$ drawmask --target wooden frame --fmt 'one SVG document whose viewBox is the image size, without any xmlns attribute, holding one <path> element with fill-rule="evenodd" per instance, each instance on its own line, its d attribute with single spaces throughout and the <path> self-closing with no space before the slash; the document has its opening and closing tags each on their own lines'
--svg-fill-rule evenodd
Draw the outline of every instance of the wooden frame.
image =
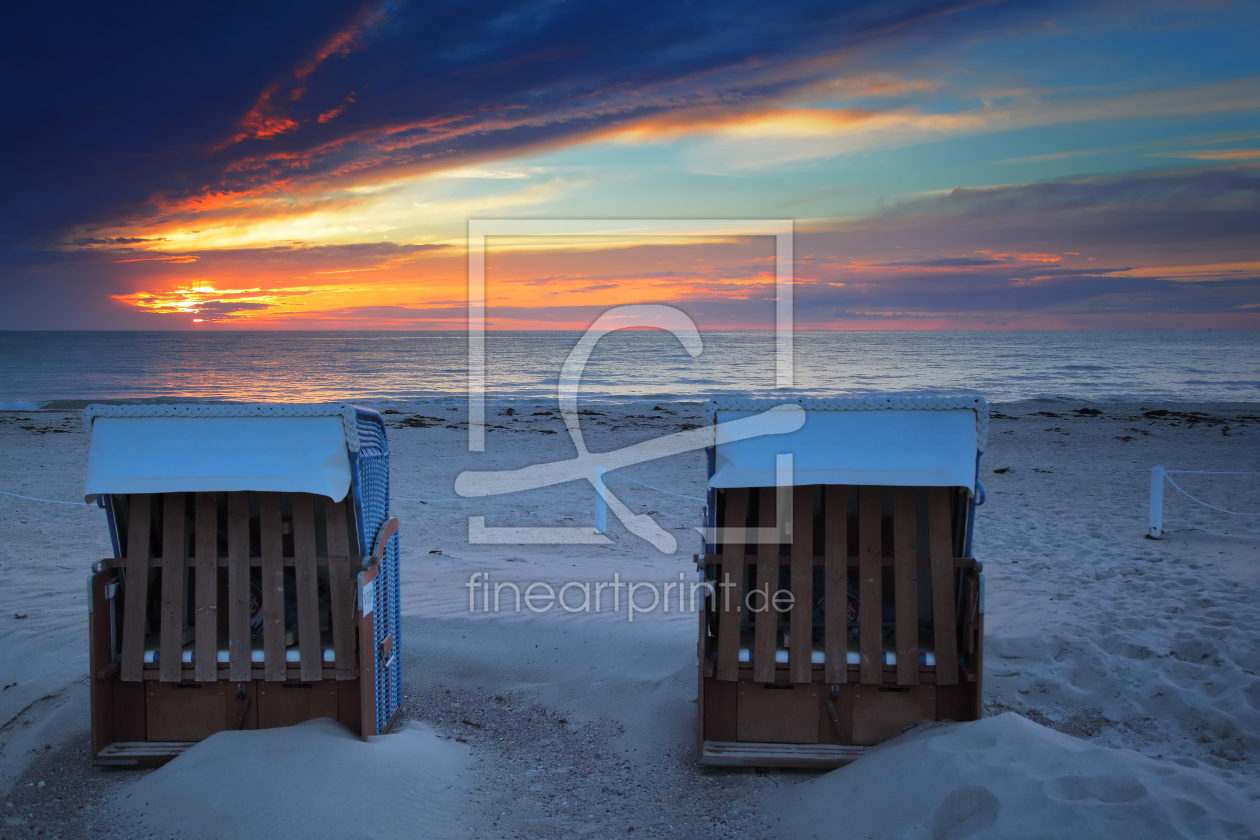
<svg viewBox="0 0 1260 840">
<path fill-rule="evenodd" d="M 107 764 L 161 763 L 216 731 L 289 725 L 316 717 L 334 717 L 365 739 L 376 733 L 375 666 L 394 655 L 392 637 L 377 646 L 373 633 L 374 582 L 389 538 L 398 530 L 395 519 L 382 528 L 371 557 L 356 556 L 351 530 L 355 518 L 352 498 L 336 503 L 320 495 L 242 492 L 114 495 L 110 498 L 125 556 L 98 561 L 89 582 L 90 680 L 93 760 Z M 261 635 L 251 625 L 251 598 L 261 599 Z"/>
<path fill-rule="evenodd" d="M 925 719 L 971 720 L 980 718 L 983 670 L 983 609 L 979 565 L 973 558 L 954 556 L 969 518 L 958 513 L 971 503 L 965 491 L 939 487 L 826 486 L 792 487 L 792 543 L 787 546 L 728 542 L 697 558 L 710 587 L 698 620 L 698 755 L 701 764 L 797 767 L 836 767 L 857 759 L 866 749 Z M 735 535 L 746 525 L 774 526 L 776 487 L 719 489 L 712 524 Z M 791 596 L 789 606 L 779 585 L 782 580 Z M 771 590 L 780 590 L 776 609 Z"/>
</svg>

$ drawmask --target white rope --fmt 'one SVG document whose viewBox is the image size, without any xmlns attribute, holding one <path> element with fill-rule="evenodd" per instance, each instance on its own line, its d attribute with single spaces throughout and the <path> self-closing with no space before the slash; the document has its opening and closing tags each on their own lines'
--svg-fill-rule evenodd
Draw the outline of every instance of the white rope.
<svg viewBox="0 0 1260 840">
<path fill-rule="evenodd" d="M 86 506 L 86 503 L 76 502 L 68 502 L 56 500 L 51 500 L 11 493 L 4 491 L 0 491 L 0 495 L 3 495 L 16 498 L 34 501 L 65 505 Z"/>
<path fill-rule="evenodd" d="M 645 487 L 666 494 L 702 503 L 706 502 L 706 499 L 695 497 L 666 490 L 637 480 L 615 471 L 609 471 L 609 473 Z"/>
<path fill-rule="evenodd" d="M 463 498 L 431 499 L 426 499 L 403 497 L 390 497 L 392 501 L 404 501 L 424 503 L 461 502 L 475 501 L 481 499 L 510 495 L 527 492 L 534 490 L 545 489 L 545 487 L 531 487 L 518 490 L 480 496 L 474 496 Z"/>
<path fill-rule="evenodd" d="M 1260 517 L 1260 513 L 1246 513 L 1231 511 L 1209 504 L 1193 496 L 1180 487 L 1172 478 L 1167 475 L 1168 472 L 1187 473 L 1219 474 L 1255 475 L 1260 473 L 1225 472 L 1219 473 L 1207 473 L 1203 471 L 1176 471 L 1164 470 L 1166 480 L 1180 493 L 1193 501 L 1211 509 L 1229 514 L 1250 517 Z"/>
<path fill-rule="evenodd" d="M 390 497 L 392 501 L 407 501 L 425 503 L 464 502 L 528 492 L 534 490 L 545 489 L 547 485 L 540 487 L 529 487 L 507 492 L 460 498 L 434 499 L 424 499 L 404 497 Z M 589 470 L 554 483 L 558 484 L 582 478 L 588 474 Z"/>
<path fill-rule="evenodd" d="M 463 498 L 433 499 L 424 499 L 404 497 L 390 497 L 394 501 L 405 501 L 425 503 L 463 502 L 509 495 L 543 489 L 538 487 L 523 489 L 488 495 Z M 615 471 L 609 470 L 605 473 L 615 475 L 634 483 L 662 493 L 703 503 L 705 499 L 677 493 L 642 482 Z M 575 480 L 583 477 L 588 473 L 582 473 L 564 480 L 565 482 Z"/>
</svg>

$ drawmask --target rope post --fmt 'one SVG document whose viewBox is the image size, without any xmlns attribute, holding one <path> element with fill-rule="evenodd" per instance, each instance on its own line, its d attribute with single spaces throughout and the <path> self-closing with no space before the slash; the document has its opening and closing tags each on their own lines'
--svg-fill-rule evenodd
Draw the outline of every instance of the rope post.
<svg viewBox="0 0 1260 840">
<path fill-rule="evenodd" d="M 1162 534 L 1162 509 L 1163 487 L 1165 475 L 1164 468 L 1156 466 L 1151 470 L 1150 496 L 1149 525 L 1148 538 L 1159 538 Z"/>
<path fill-rule="evenodd" d="M 606 487 L 604 482 L 605 468 L 594 468 L 595 507 L 595 531 L 601 534 L 606 533 Z"/>
</svg>

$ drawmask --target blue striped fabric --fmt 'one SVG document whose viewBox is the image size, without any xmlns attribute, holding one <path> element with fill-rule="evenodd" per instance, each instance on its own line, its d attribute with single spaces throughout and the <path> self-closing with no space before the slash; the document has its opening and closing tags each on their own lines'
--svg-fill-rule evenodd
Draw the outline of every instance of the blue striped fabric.
<svg viewBox="0 0 1260 840">
<path fill-rule="evenodd" d="M 365 555 L 370 552 L 381 529 L 390 518 L 389 449 L 383 418 L 375 411 L 356 407 L 358 422 L 360 449 L 353 457 L 352 481 L 357 511 L 360 550 Z M 399 583 L 399 538 L 396 533 L 388 542 L 378 575 L 377 594 L 374 621 L 374 633 L 377 650 L 387 636 L 393 635 L 392 664 L 387 669 L 384 662 L 377 662 L 375 694 L 376 698 L 375 718 L 378 732 L 383 730 L 397 709 L 401 698 L 401 633 Z"/>
</svg>

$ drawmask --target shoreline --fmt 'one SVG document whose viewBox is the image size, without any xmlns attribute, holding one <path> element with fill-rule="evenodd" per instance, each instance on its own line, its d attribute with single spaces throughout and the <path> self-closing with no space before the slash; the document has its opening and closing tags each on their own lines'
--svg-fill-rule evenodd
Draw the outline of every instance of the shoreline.
<svg viewBox="0 0 1260 840">
<path fill-rule="evenodd" d="M 1220 400 L 1176 399 L 1166 396 L 1156 395 L 1148 397 L 1122 397 L 1099 399 L 1069 396 L 1045 396 L 1003 401 L 988 400 L 991 410 L 1003 406 L 1017 410 L 1021 407 L 1078 403 L 1085 407 L 1119 407 L 1139 405 L 1164 406 L 1169 405 L 1211 407 L 1240 410 L 1246 406 L 1260 407 L 1260 395 L 1250 400 L 1240 399 Z M 25 412 L 79 412 L 92 404 L 113 405 L 127 404 L 146 405 L 196 404 L 201 405 L 243 405 L 256 403 L 246 400 L 181 397 L 154 397 L 150 398 L 109 398 L 0 401 L 0 415 Z M 835 399 L 892 396 L 908 393 L 925 396 L 985 396 L 980 391 L 942 391 L 920 390 L 908 392 L 871 390 L 832 394 L 782 394 L 774 391 L 739 393 L 739 397 L 763 399 Z M 348 403 L 384 412 L 388 410 L 403 411 L 436 407 L 447 408 L 467 408 L 468 400 L 465 395 L 443 395 L 425 399 L 403 400 L 377 399 L 366 400 L 344 399 L 327 401 L 335 403 Z M 648 403 L 684 406 L 702 406 L 714 397 L 681 398 L 676 395 L 646 396 L 581 395 L 578 404 L 629 407 Z M 556 404 L 556 396 L 498 397 L 487 395 L 484 402 L 488 408 L 552 406 Z"/>
</svg>

